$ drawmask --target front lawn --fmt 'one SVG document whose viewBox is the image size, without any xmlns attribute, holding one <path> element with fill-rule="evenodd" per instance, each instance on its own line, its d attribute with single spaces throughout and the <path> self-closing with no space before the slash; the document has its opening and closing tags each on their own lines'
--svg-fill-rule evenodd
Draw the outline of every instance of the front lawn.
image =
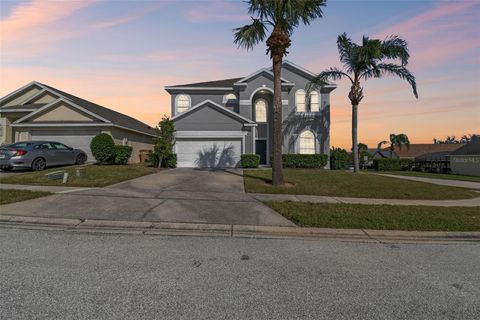
<svg viewBox="0 0 480 320">
<path fill-rule="evenodd" d="M 38 172 L 32 172 L 19 175 L 11 176 L 0 179 L 0 183 L 9 184 L 39 185 L 60 186 L 89 187 L 101 187 L 153 173 L 157 172 L 157 169 L 141 164 L 135 164 L 131 165 L 89 165 L 85 166 L 85 177 L 77 179 L 75 169 L 80 166 L 74 166 L 57 168 L 53 168 Z M 50 180 L 45 176 L 47 173 L 60 170 L 66 170 L 69 174 L 68 182 L 64 185 L 61 180 Z"/>
<path fill-rule="evenodd" d="M 421 182 L 404 180 L 367 173 L 360 173 L 356 174 L 349 172 L 333 170 L 311 169 L 284 169 L 284 175 L 285 179 L 290 185 L 277 187 L 271 186 L 271 169 L 264 170 L 244 170 L 244 177 L 245 191 L 253 193 L 291 194 L 348 197 L 372 198 L 403 199 L 446 200 L 471 198 L 480 196 L 480 194 L 470 190 L 459 188 L 437 185 Z"/>
<path fill-rule="evenodd" d="M 399 230 L 420 231 L 480 231 L 480 207 L 443 207 L 421 206 L 375 205 L 343 204 L 318 204 L 299 202 L 277 202 L 271 201 L 266 204 L 296 224 L 303 227 L 340 228 L 355 229 Z"/>
<path fill-rule="evenodd" d="M 472 176 L 468 176 L 451 174 L 435 173 L 431 173 L 415 171 L 377 171 L 375 172 L 381 174 L 385 173 L 386 174 L 399 175 L 416 177 L 429 178 L 438 179 L 455 180 L 473 182 L 480 182 L 480 177 Z"/>
<path fill-rule="evenodd" d="M 28 200 L 36 198 L 43 197 L 48 195 L 52 194 L 48 192 L 41 192 L 24 190 L 8 189 L 0 189 L 0 205 L 16 202 Z"/>
</svg>

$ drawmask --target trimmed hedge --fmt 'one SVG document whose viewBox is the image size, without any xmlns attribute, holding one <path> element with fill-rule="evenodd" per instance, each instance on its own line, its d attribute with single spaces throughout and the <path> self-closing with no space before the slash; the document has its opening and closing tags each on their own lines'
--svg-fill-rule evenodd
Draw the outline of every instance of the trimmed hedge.
<svg viewBox="0 0 480 320">
<path fill-rule="evenodd" d="M 115 158 L 114 163 L 117 164 L 127 164 L 132 154 L 132 146 L 115 145 Z"/>
<path fill-rule="evenodd" d="M 347 164 L 350 160 L 350 156 L 348 152 L 344 149 L 340 148 L 332 148 L 330 151 L 330 166 L 332 170 L 338 170 L 345 169 Z"/>
<path fill-rule="evenodd" d="M 288 168 L 322 168 L 326 166 L 328 161 L 328 155 L 322 154 L 283 154 L 282 157 L 283 163 L 283 167 Z"/>
<path fill-rule="evenodd" d="M 116 154 L 116 150 L 113 138 L 109 134 L 105 133 L 100 133 L 93 138 L 90 145 L 91 150 L 93 155 L 97 161 L 101 164 L 110 164 L 114 162 Z"/>
<path fill-rule="evenodd" d="M 241 157 L 241 166 L 244 168 L 258 168 L 260 163 L 260 155 L 254 154 L 242 154 Z"/>
<path fill-rule="evenodd" d="M 380 171 L 394 171 L 411 170 L 413 165 L 413 160 L 409 159 L 387 158 L 381 158 L 377 159 L 373 159 L 373 166 L 375 170 Z"/>
</svg>

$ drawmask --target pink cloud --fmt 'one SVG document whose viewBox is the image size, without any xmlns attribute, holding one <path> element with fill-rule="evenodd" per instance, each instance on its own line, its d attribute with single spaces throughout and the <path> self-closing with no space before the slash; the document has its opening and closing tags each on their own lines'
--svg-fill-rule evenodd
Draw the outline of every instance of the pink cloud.
<svg viewBox="0 0 480 320">
<path fill-rule="evenodd" d="M 155 11 L 171 3 L 169 1 L 163 1 L 147 7 L 142 10 L 136 11 L 129 14 L 115 19 L 104 21 L 99 22 L 93 25 L 93 28 L 101 29 L 113 27 L 121 25 L 126 24 L 139 19 L 146 15 Z"/>
<path fill-rule="evenodd" d="M 239 12 L 244 12 L 244 9 L 239 7 L 236 3 L 225 1 L 213 1 L 208 3 L 208 6 L 204 3 L 201 5 L 193 7 L 187 10 L 184 14 L 185 18 L 189 21 L 194 22 L 218 22 L 239 21 L 243 21 L 247 22 L 250 20 L 250 16 L 245 14 L 239 14 Z"/>
</svg>

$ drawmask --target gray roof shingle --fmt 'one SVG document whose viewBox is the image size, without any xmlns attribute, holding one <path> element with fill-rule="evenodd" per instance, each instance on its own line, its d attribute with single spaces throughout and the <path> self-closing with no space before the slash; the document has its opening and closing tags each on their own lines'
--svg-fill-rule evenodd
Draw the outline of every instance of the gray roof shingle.
<svg viewBox="0 0 480 320">
<path fill-rule="evenodd" d="M 117 125 L 138 131 L 151 135 L 156 135 L 155 129 L 142 122 L 124 114 L 118 112 L 99 105 L 89 101 L 57 89 L 48 85 L 42 84 L 42 85 L 55 92 L 71 100 L 76 104 L 85 109 L 99 116 L 108 120 Z"/>
<path fill-rule="evenodd" d="M 194 83 L 186 84 L 179 85 L 169 86 L 170 88 L 183 87 L 203 87 L 214 88 L 219 87 L 223 88 L 226 87 L 233 88 L 233 84 L 238 81 L 242 79 L 243 78 L 229 78 L 231 79 L 226 79 L 211 81 Z"/>
</svg>

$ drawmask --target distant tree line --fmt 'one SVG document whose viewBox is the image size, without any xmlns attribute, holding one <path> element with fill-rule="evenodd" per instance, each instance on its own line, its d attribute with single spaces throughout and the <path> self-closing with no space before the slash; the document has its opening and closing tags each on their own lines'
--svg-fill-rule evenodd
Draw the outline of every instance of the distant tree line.
<svg viewBox="0 0 480 320">
<path fill-rule="evenodd" d="M 466 134 L 468 135 L 464 135 L 460 138 L 456 138 L 455 136 L 447 136 L 444 140 L 435 138 L 433 140 L 434 144 L 463 144 L 471 142 L 473 139 L 480 138 L 480 134 Z"/>
</svg>

